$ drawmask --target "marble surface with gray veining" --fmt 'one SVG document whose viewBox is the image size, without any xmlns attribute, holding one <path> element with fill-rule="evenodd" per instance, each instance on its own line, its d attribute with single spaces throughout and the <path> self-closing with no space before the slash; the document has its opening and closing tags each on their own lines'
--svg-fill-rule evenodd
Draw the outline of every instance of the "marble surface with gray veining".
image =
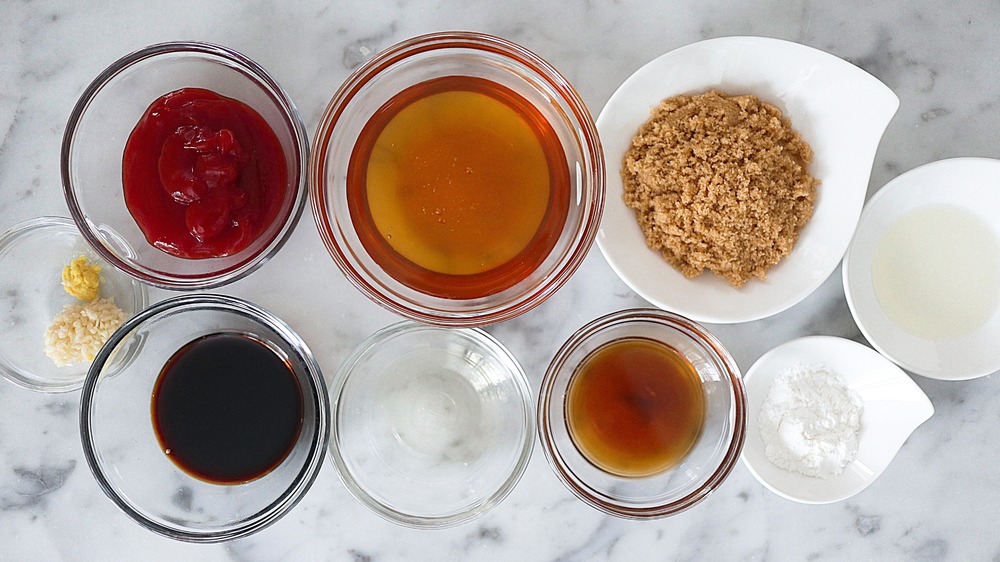
<svg viewBox="0 0 1000 562">
<path fill-rule="evenodd" d="M 882 141 L 869 184 L 869 195 L 905 170 L 949 156 L 1000 156 L 1000 8 L 996 0 L 847 1 L 783 0 L 762 3 L 713 0 L 527 1 L 486 2 L 397 0 L 270 2 L 89 2 L 0 0 L 0 230 L 39 215 L 67 215 L 59 178 L 59 141 L 70 108 L 89 81 L 116 58 L 152 42 L 186 39 L 213 41 L 239 50 L 267 68 L 293 97 L 311 134 L 337 85 L 370 55 L 407 37 L 435 30 L 464 29 L 498 34 L 530 48 L 562 71 L 577 88 L 595 116 L 627 75 L 655 56 L 700 39 L 732 35 L 764 35 L 800 42 L 835 54 L 872 73 L 895 91 L 902 102 Z M 411 531 L 383 521 L 353 499 L 328 462 L 304 500 L 278 523 L 251 537 L 218 546 L 177 543 L 145 531 L 118 510 L 98 489 L 82 456 L 77 423 L 79 393 L 38 395 L 0 379 L 0 560 L 336 560 L 366 562 L 393 560 L 629 561 L 644 560 L 1000 560 L 1000 407 L 997 374 L 968 382 L 943 382 L 913 377 L 934 403 L 936 415 L 917 429 L 879 480 L 852 499 L 826 506 L 799 505 L 770 493 L 740 463 L 723 486 L 703 503 L 676 517 L 648 522 L 628 521 L 602 515 L 579 502 L 556 480 L 538 447 L 520 484 L 498 508 L 469 524 L 443 531 Z M 222 290 L 255 301 L 286 319 L 310 344 L 329 378 L 345 355 L 368 334 L 396 319 L 352 289 L 327 255 L 307 210 L 284 250 L 254 274 Z M 536 393 L 545 367 L 561 342 L 582 324 L 609 311 L 646 304 L 616 278 L 595 247 L 570 283 L 541 307 L 515 320 L 488 329 L 518 356 Z M 800 335 L 828 334 L 864 341 L 849 314 L 838 269 L 817 292 L 785 313 L 754 323 L 710 327 L 731 350 L 744 371 L 769 348 Z M 153 290 L 152 300 L 169 294 Z"/>
</svg>

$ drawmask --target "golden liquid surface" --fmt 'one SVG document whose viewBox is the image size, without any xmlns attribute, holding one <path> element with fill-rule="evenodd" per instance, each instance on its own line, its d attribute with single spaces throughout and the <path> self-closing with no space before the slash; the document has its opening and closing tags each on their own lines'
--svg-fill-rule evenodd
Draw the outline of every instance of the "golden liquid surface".
<svg viewBox="0 0 1000 562">
<path fill-rule="evenodd" d="M 642 338 L 628 338 L 609 343 L 592 352 L 581 364 L 570 383 L 566 405 L 568 426 L 572 440 L 582 455 L 593 465 L 611 474 L 629 477 L 642 477 L 659 473 L 677 464 L 691 451 L 701 432 L 705 416 L 706 402 L 699 375 L 691 363 L 674 349 L 659 342 Z"/>
<path fill-rule="evenodd" d="M 394 277 L 424 292 L 447 296 L 469 278 L 485 275 L 491 279 L 478 279 L 464 297 L 475 297 L 501 290 L 523 279 L 551 250 L 565 221 L 568 198 L 568 173 L 562 148 L 551 126 L 525 99 L 495 83 L 472 77 L 447 77 L 420 84 L 398 94 L 369 122 L 355 151 L 357 163 L 348 183 L 353 218 L 369 253 Z"/>
</svg>

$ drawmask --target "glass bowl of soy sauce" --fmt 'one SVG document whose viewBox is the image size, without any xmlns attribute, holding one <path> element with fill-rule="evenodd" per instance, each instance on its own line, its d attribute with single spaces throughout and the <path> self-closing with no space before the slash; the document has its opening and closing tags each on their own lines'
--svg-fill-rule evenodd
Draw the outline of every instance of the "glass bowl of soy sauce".
<svg viewBox="0 0 1000 562">
<path fill-rule="evenodd" d="M 262 308 L 236 297 L 199 293 L 167 299 L 137 314 L 114 333 L 93 362 L 83 386 L 80 415 L 81 435 L 85 457 L 100 487 L 129 517 L 150 530 L 173 539 L 191 542 L 219 542 L 246 536 L 268 526 L 289 511 L 311 486 L 324 459 L 329 431 L 329 403 L 321 371 L 306 343 L 282 320 Z M 132 354 L 126 362 L 114 360 L 123 354 Z"/>
<path fill-rule="evenodd" d="M 724 347 L 706 328 L 681 316 L 656 309 L 628 309 L 600 317 L 577 330 L 556 353 L 542 381 L 537 412 L 540 441 L 553 472 L 575 496 L 602 512 L 629 519 L 652 519 L 674 515 L 701 502 L 726 479 L 738 461 L 745 439 L 747 419 L 747 398 L 738 365 Z"/>
</svg>

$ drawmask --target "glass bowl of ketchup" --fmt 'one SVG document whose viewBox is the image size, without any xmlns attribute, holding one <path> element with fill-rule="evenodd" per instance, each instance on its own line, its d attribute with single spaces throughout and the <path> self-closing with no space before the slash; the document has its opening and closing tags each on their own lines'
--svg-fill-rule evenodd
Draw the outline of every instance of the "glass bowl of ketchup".
<svg viewBox="0 0 1000 562">
<path fill-rule="evenodd" d="M 596 128 L 586 106 L 570 83 L 543 59 L 519 45 L 497 37 L 467 32 L 445 32 L 415 37 L 380 52 L 351 75 L 332 98 L 315 134 L 309 180 L 314 214 L 319 232 L 335 262 L 357 288 L 378 304 L 414 320 L 446 326 L 476 326 L 506 320 L 532 309 L 560 288 L 577 269 L 594 241 L 604 202 L 604 161 Z"/>
<path fill-rule="evenodd" d="M 179 290 L 219 287 L 251 273 L 281 248 L 305 207 L 308 140 L 297 111 L 286 93 L 261 66 L 229 48 L 205 43 L 175 42 L 151 45 L 121 58 L 101 73 L 84 91 L 68 119 L 62 143 L 61 170 L 65 197 L 73 219 L 88 242 L 101 257 L 129 276 L 157 287 Z"/>
<path fill-rule="evenodd" d="M 701 502 L 727 478 L 738 461 L 745 439 L 747 420 L 747 398 L 738 365 L 721 343 L 702 326 L 679 315 L 654 309 L 627 309 L 598 318 L 576 331 L 557 352 L 542 380 L 537 411 L 538 430 L 544 453 L 555 474 L 574 495 L 599 511 L 629 519 L 651 519 L 674 515 Z"/>
<path fill-rule="evenodd" d="M 219 542 L 246 536 L 270 525 L 294 507 L 311 486 L 324 460 L 329 432 L 329 401 L 321 370 L 305 342 L 282 320 L 253 304 L 234 297 L 201 293 L 166 299 L 140 312 L 115 332 L 93 362 L 83 385 L 80 414 L 81 436 L 85 457 L 102 491 L 132 519 L 152 531 L 174 539 L 191 542 Z"/>
</svg>

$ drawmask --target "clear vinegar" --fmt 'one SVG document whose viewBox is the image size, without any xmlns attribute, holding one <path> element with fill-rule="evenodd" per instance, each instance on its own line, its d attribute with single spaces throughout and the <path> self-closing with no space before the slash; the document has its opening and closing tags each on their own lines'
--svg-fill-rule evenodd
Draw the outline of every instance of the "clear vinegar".
<svg viewBox="0 0 1000 562">
<path fill-rule="evenodd" d="M 481 377 L 476 366 L 459 359 L 443 362 L 434 352 L 412 354 L 406 361 L 394 366 L 386 380 L 391 381 L 382 388 L 377 402 L 383 407 L 390 432 L 395 440 L 402 445 L 414 456 L 425 459 L 432 464 L 471 462 L 484 452 L 492 430 L 492 421 L 497 415 L 483 405 L 483 400 L 475 386 L 475 381 Z"/>
<path fill-rule="evenodd" d="M 891 225 L 876 245 L 872 268 L 872 282 L 878 302 L 889 319 L 912 335 L 929 340 L 941 340 L 960 337 L 980 328 L 993 315 L 1000 301 L 1000 245 L 993 229 L 973 212 L 954 205 L 931 204 L 910 211 Z"/>
</svg>

